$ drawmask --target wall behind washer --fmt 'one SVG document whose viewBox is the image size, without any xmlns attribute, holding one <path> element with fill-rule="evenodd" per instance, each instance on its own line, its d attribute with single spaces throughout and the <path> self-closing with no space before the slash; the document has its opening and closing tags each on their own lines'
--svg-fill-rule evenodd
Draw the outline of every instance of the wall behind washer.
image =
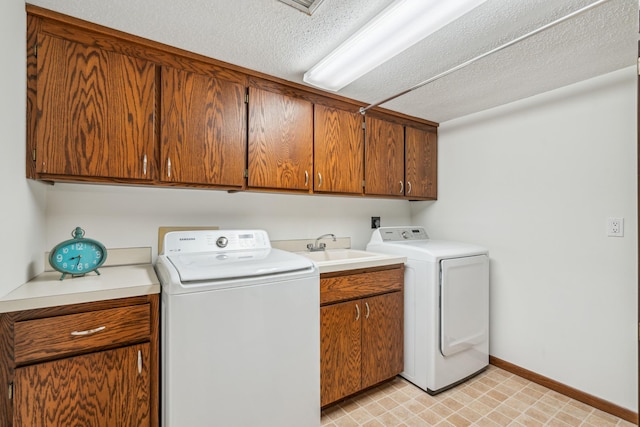
<svg viewBox="0 0 640 427">
<path fill-rule="evenodd" d="M 230 194 L 224 191 L 168 188 L 150 188 L 58 183 L 48 189 L 46 221 L 46 244 L 48 248 L 68 237 L 73 228 L 82 225 L 88 236 L 101 241 L 108 247 L 152 246 L 153 255 L 157 255 L 157 230 L 159 226 L 212 225 L 222 228 L 256 228 L 265 229 L 272 240 L 305 239 L 314 238 L 326 233 L 333 233 L 341 237 L 351 237 L 353 248 L 364 249 L 371 236 L 370 216 L 381 216 L 383 225 L 408 224 L 410 219 L 410 202 L 400 200 L 242 192 Z"/>
<path fill-rule="evenodd" d="M 521 101 L 441 124 L 439 131 L 439 201 L 412 204 L 413 222 L 426 225 L 431 237 L 474 242 L 486 246 L 491 252 L 491 354 L 497 357 L 637 412 L 637 316 L 638 312 L 636 146 L 637 141 L 636 68 L 629 68 Z M 606 221 L 609 216 L 625 217 L 624 238 L 606 237 Z"/>
</svg>

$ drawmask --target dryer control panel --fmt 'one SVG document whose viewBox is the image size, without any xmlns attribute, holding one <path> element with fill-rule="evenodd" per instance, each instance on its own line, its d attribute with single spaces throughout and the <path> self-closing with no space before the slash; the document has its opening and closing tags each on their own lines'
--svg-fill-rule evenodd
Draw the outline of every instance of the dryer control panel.
<svg viewBox="0 0 640 427">
<path fill-rule="evenodd" d="M 401 227 L 381 227 L 375 230 L 372 236 L 371 242 L 406 241 L 425 240 L 429 239 L 428 235 L 423 227 L 415 226 L 403 226 Z"/>
</svg>

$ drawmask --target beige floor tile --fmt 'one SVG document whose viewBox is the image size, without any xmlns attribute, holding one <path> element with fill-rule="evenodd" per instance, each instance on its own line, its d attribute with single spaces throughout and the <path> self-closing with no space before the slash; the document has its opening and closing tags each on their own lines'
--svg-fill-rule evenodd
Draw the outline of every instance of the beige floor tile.
<svg viewBox="0 0 640 427">
<path fill-rule="evenodd" d="M 394 409 L 397 405 L 398 407 L 398 402 L 397 402 L 388 396 L 381 398 L 376 402 L 382 406 L 387 410 Z"/>
<path fill-rule="evenodd" d="M 347 416 L 349 415 L 342 417 L 337 420 L 334 422 L 336 426 L 341 427 L 358 427 L 359 423 L 355 420 L 349 416 Z"/>
<path fill-rule="evenodd" d="M 379 417 L 377 419 L 385 426 L 397 426 L 401 424 L 401 420 L 399 419 L 394 415 L 390 412 L 386 412 Z"/>
<path fill-rule="evenodd" d="M 368 412 L 374 417 L 380 416 L 381 415 L 388 410 L 385 408 L 377 402 L 372 402 L 365 406 L 364 405 L 364 409 Z"/>
<path fill-rule="evenodd" d="M 529 416 L 525 414 L 521 414 L 516 420 L 518 423 L 526 427 L 543 427 L 544 423 Z"/>
<path fill-rule="evenodd" d="M 389 411 L 391 413 L 397 418 L 401 421 L 403 422 L 409 419 L 414 415 L 410 410 L 403 406 L 399 406 Z"/>
<path fill-rule="evenodd" d="M 420 413 L 419 417 L 428 423 L 427 425 L 435 425 L 443 420 L 443 417 L 437 413 L 430 409 L 426 409 L 426 410 Z"/>
<path fill-rule="evenodd" d="M 349 415 L 352 418 L 359 424 L 357 425 L 362 425 L 367 422 L 375 418 L 376 417 L 363 407 L 360 407 L 355 410 L 350 412 Z"/>
<path fill-rule="evenodd" d="M 321 423 L 322 427 L 431 427 L 435 426 L 452 427 L 633 427 L 633 424 L 521 378 L 492 366 L 486 371 L 465 383 L 445 392 L 432 396 L 400 377 L 323 410 Z"/>
<path fill-rule="evenodd" d="M 579 427 L 583 420 L 579 419 L 568 413 L 563 410 L 562 410 L 554 416 L 554 419 L 556 419 L 560 420 L 573 427 Z"/>
<path fill-rule="evenodd" d="M 374 419 L 362 425 L 365 427 L 386 427 L 386 426 L 376 419 Z"/>
<path fill-rule="evenodd" d="M 485 417 L 495 422 L 497 425 L 505 427 L 509 425 L 512 421 L 514 421 L 512 418 L 508 417 L 497 410 L 494 410 Z"/>
<path fill-rule="evenodd" d="M 465 418 L 458 413 L 453 414 L 447 418 L 447 421 L 453 424 L 454 426 L 459 427 L 468 427 L 473 425 L 472 421 L 469 420 Z"/>
</svg>

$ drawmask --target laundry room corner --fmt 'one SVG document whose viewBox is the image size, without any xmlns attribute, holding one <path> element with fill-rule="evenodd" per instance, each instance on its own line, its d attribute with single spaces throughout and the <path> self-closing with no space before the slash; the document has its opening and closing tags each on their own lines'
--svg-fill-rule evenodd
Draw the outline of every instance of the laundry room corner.
<svg viewBox="0 0 640 427">
<path fill-rule="evenodd" d="M 636 98 L 636 71 L 632 67 L 507 105 L 441 124 L 439 136 L 439 198 L 437 202 L 417 202 L 411 205 L 413 223 L 425 225 L 432 238 L 464 241 L 488 247 L 491 258 L 491 355 L 631 410 L 637 411 L 637 277 Z M 607 217 L 625 217 L 624 237 L 607 237 Z"/>
</svg>

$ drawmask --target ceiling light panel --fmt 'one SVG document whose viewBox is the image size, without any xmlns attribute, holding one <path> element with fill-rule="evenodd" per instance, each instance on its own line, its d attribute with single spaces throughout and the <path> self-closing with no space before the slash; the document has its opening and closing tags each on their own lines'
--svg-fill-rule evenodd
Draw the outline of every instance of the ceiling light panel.
<svg viewBox="0 0 640 427">
<path fill-rule="evenodd" d="M 336 92 L 383 63 L 485 2 L 487 0 L 396 0 L 372 20 L 312 68 L 304 74 L 303 80 L 307 83 L 325 90 Z"/>
</svg>

